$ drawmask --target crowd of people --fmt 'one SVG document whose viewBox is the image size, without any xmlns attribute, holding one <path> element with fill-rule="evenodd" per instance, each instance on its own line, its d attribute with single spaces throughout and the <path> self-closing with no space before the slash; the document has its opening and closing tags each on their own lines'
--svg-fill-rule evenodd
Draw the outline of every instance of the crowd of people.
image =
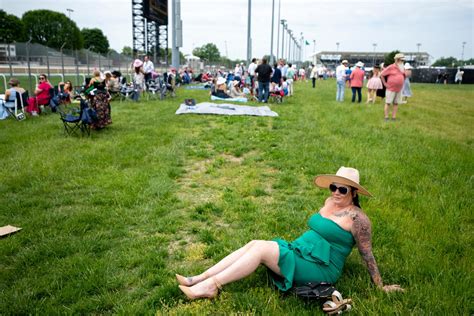
<svg viewBox="0 0 474 316">
<path fill-rule="evenodd" d="M 386 67 L 383 62 L 379 65 L 375 65 L 371 71 L 365 72 L 364 65 L 360 60 L 351 69 L 347 60 L 343 60 L 340 65 L 336 68 L 336 101 L 340 102 L 344 102 L 344 95 L 346 86 L 351 88 L 352 92 L 352 103 L 356 103 L 356 94 L 358 103 L 362 103 L 362 90 L 366 80 L 367 95 L 367 99 L 366 103 L 375 103 L 378 96 L 383 100 L 385 99 L 384 116 L 384 121 L 395 121 L 399 104 L 407 103 L 412 94 L 410 83 L 413 68 L 409 63 L 405 63 L 405 57 L 403 53 L 399 53 L 394 56 L 394 63 Z"/>
</svg>

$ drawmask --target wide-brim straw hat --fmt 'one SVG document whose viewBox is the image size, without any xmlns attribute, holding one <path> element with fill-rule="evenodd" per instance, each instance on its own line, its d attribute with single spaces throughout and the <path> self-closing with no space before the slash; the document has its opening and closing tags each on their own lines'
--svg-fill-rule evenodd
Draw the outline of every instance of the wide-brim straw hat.
<svg viewBox="0 0 474 316">
<path fill-rule="evenodd" d="M 360 61 L 356 63 L 356 66 L 360 68 L 362 68 L 364 65 L 365 64 Z"/>
<path fill-rule="evenodd" d="M 405 59 L 405 55 L 402 53 L 397 53 L 394 57 L 394 59 L 399 59 L 403 60 Z"/>
<path fill-rule="evenodd" d="M 314 180 L 315 185 L 322 188 L 328 188 L 332 183 L 336 183 L 346 185 L 353 187 L 357 189 L 358 193 L 368 196 L 372 196 L 372 194 L 359 184 L 360 177 L 358 169 L 347 167 L 341 166 L 336 174 L 325 174 L 316 176 Z"/>
<path fill-rule="evenodd" d="M 226 82 L 225 78 L 221 77 L 220 76 L 217 80 L 217 85 L 225 84 Z"/>
</svg>

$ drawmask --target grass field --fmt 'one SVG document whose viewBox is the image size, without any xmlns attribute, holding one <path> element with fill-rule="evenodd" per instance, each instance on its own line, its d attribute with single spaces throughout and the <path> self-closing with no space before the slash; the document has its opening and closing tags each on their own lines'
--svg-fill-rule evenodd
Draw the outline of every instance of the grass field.
<svg viewBox="0 0 474 316">
<path fill-rule="evenodd" d="M 319 81 L 316 89 L 311 89 L 310 83 L 298 83 L 295 96 L 280 105 L 270 105 L 279 118 L 174 115 L 179 103 L 190 96 L 200 102 L 208 99 L 205 91 L 179 90 L 177 99 L 133 103 L 112 103 L 113 125 L 88 137 L 65 137 L 58 116 L 51 114 L 18 122 L 11 119 L 0 121 L 0 152 L 2 159 L 0 177 L 0 226 L 10 224 L 24 229 L 0 241 L 0 314 L 166 314 L 323 315 L 320 306 L 277 291 L 271 287 L 264 267 L 244 280 L 226 286 L 217 299 L 188 302 L 178 288 L 173 274 L 189 275 L 200 272 L 249 240 L 279 237 L 292 240 L 306 230 L 308 217 L 321 207 L 329 192 L 313 187 L 314 175 L 335 172 L 341 165 L 356 167 L 361 171 L 361 181 L 376 197 L 360 199 L 362 206 L 372 220 L 374 254 L 385 282 L 401 284 L 406 293 L 385 294 L 375 288 L 356 249 L 350 255 L 336 288 L 355 301 L 353 314 L 471 315 L 474 311 L 473 296 L 473 159 L 474 89 L 470 86 L 412 84 L 414 95 L 407 105 L 400 106 L 399 121 L 384 123 L 382 105 L 355 105 L 348 102 L 348 89 L 345 103 L 335 103 L 335 81 Z"/>
</svg>

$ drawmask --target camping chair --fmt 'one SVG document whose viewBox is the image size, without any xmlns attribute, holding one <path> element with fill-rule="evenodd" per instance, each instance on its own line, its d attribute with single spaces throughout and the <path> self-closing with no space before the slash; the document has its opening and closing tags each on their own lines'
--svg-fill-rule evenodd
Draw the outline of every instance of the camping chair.
<svg viewBox="0 0 474 316">
<path fill-rule="evenodd" d="M 63 112 L 61 109 L 57 109 L 60 115 L 60 118 L 63 123 L 64 131 L 67 136 L 74 134 L 78 135 L 79 130 L 83 136 L 85 133 L 90 137 L 90 115 L 87 111 L 90 109 L 88 104 L 85 99 L 80 99 L 80 110 L 76 114 Z"/>
<path fill-rule="evenodd" d="M 23 92 L 25 93 L 20 94 L 17 92 L 15 100 L 15 104 L 14 107 L 9 107 L 7 106 L 5 107 L 9 114 L 9 115 L 13 116 L 16 120 L 20 121 L 25 119 L 26 115 L 24 109 L 28 99 L 28 91 Z"/>
<path fill-rule="evenodd" d="M 161 98 L 160 87 L 160 83 L 155 80 L 151 80 L 149 81 L 148 82 L 148 87 L 147 91 L 148 93 L 148 100 L 152 99 L 156 99 L 159 95 Z"/>
</svg>

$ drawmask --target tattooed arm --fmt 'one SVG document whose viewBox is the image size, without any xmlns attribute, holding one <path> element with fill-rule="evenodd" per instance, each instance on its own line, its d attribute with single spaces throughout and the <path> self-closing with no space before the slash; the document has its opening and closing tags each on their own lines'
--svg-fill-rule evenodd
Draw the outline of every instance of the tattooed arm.
<svg viewBox="0 0 474 316">
<path fill-rule="evenodd" d="M 374 284 L 379 288 L 387 292 L 396 291 L 404 291 L 399 285 L 384 285 L 376 262 L 372 252 L 371 235 L 371 224 L 369 219 L 361 210 L 353 212 L 352 210 L 351 214 L 353 221 L 351 231 L 357 243 L 358 248 L 361 255 L 366 264 L 369 273 Z"/>
<path fill-rule="evenodd" d="M 375 259 L 372 252 L 371 237 L 371 226 L 370 221 L 367 216 L 360 211 L 355 211 L 352 216 L 353 222 L 351 231 L 357 243 L 358 249 L 362 257 L 366 264 L 369 273 L 373 282 L 377 287 L 381 288 L 383 284 Z"/>
</svg>

